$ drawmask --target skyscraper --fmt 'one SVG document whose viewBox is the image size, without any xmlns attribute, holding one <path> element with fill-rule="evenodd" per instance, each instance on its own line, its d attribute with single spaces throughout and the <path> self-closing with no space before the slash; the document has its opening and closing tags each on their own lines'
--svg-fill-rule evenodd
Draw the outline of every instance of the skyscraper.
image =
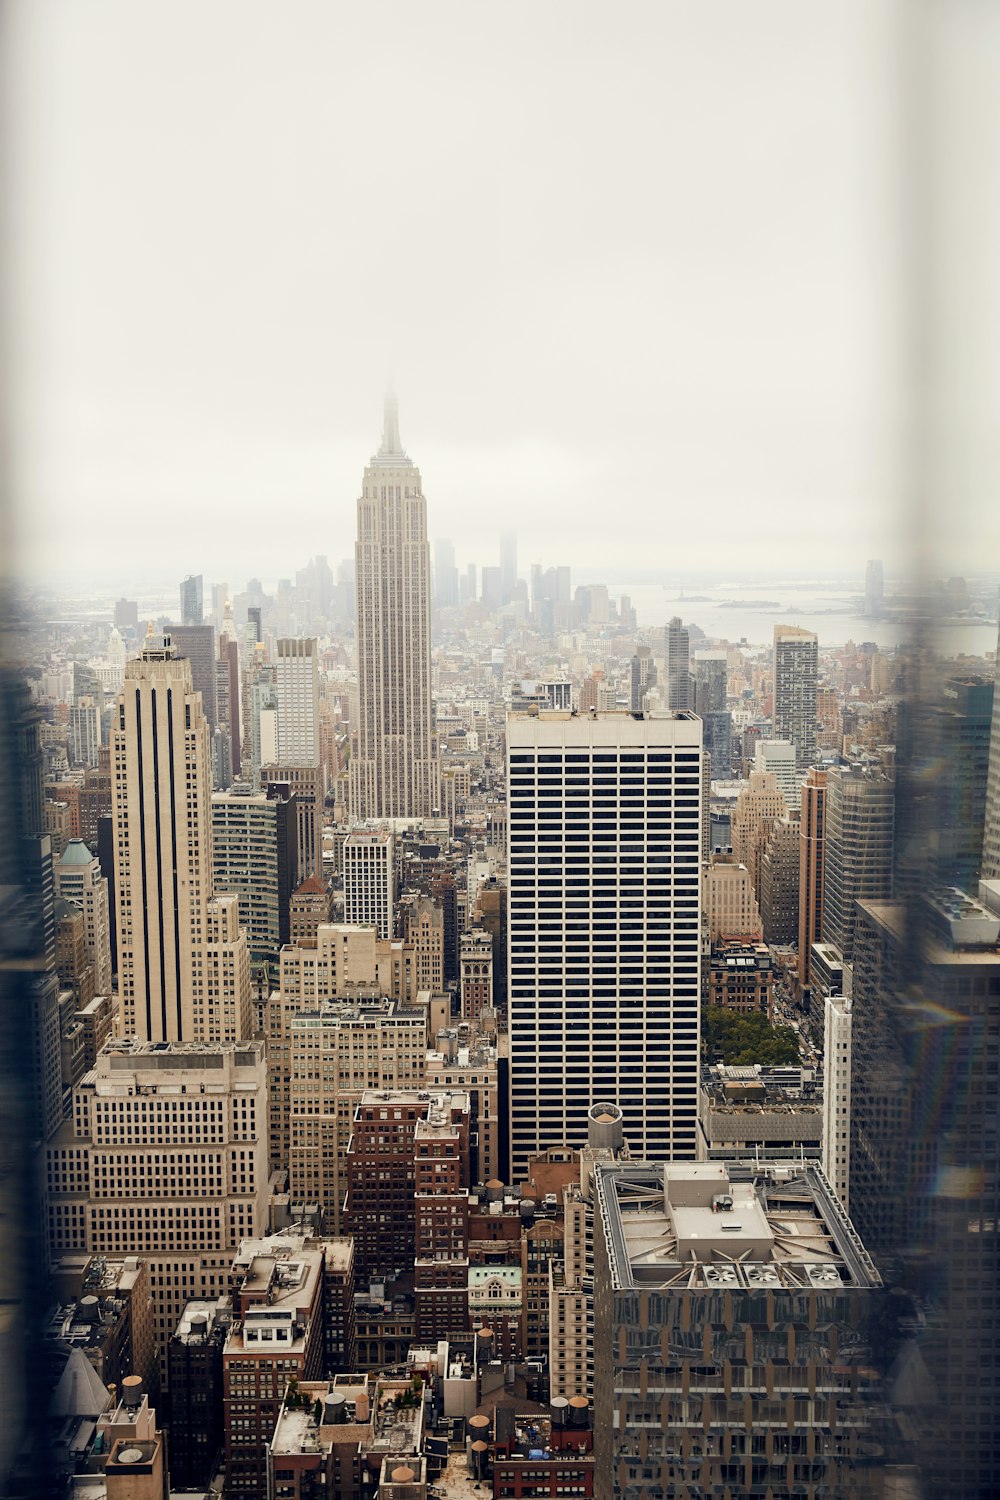
<svg viewBox="0 0 1000 1500">
<path fill-rule="evenodd" d="M 844 996 L 826 996 L 824 1006 L 824 1056 L 822 1146 L 823 1170 L 844 1206 L 849 1211 L 850 1150 L 851 1048 L 852 999 Z"/>
<path fill-rule="evenodd" d="M 344 919 L 348 925 L 374 926 L 380 939 L 392 936 L 395 886 L 394 842 L 391 827 L 356 827 L 345 838 L 343 851 Z"/>
<path fill-rule="evenodd" d="M 892 895 L 894 814 L 895 808 L 894 781 L 879 764 L 832 766 L 827 773 L 824 845 L 823 940 L 836 946 L 847 963 L 853 960 L 857 901 L 884 901 Z"/>
<path fill-rule="evenodd" d="M 792 741 L 796 751 L 796 765 L 803 771 L 815 760 L 816 746 L 818 644 L 816 635 L 799 627 L 779 625 L 774 628 L 773 678 L 773 738 Z"/>
<path fill-rule="evenodd" d="M 728 695 L 728 661 L 726 652 L 703 650 L 695 653 L 694 664 L 695 697 L 694 708 L 703 718 L 706 713 L 725 711 Z"/>
<path fill-rule="evenodd" d="M 127 663 L 125 684 L 112 737 L 113 805 L 120 991 L 124 1032 L 148 1041 L 231 1041 L 247 1034 L 250 1020 L 249 969 L 245 935 L 239 931 L 235 896 L 213 901 L 210 731 L 192 684 L 191 663 L 175 656 L 168 640 L 159 645 L 149 639 L 140 657 Z"/>
<path fill-rule="evenodd" d="M 266 792 L 254 793 L 248 784 L 238 783 L 229 791 L 212 794 L 213 865 L 215 890 L 238 897 L 240 924 L 245 929 L 250 956 L 254 961 L 276 960 L 281 946 L 290 941 L 289 908 L 298 873 L 298 824 L 296 799 L 287 784 L 272 784 Z"/>
<path fill-rule="evenodd" d="M 986 879 L 1000 879 L 1000 638 L 998 638 L 998 649 L 996 659 L 996 677 L 993 700 L 985 810 L 985 823 L 982 850 L 982 876 Z"/>
<path fill-rule="evenodd" d="M 278 639 L 275 688 L 277 703 L 277 758 L 279 766 L 320 766 L 319 728 L 319 706 L 320 694 L 318 644 L 317 639 Z"/>
<path fill-rule="evenodd" d="M 439 805 L 439 773 L 431 686 L 430 571 L 426 505 L 418 470 L 401 447 L 395 397 L 386 397 L 382 444 L 365 471 L 357 511 L 356 575 L 359 718 L 350 766 L 352 815 L 358 819 L 427 816 Z"/>
<path fill-rule="evenodd" d="M 682 711 L 693 707 L 693 680 L 690 673 L 689 631 L 683 627 L 680 617 L 672 617 L 665 630 L 665 639 L 667 670 L 668 707 L 673 711 Z"/>
<path fill-rule="evenodd" d="M 656 685 L 657 677 L 655 661 L 649 646 L 638 646 L 631 660 L 630 679 L 630 708 L 633 713 L 643 713 L 646 695 L 650 688 Z"/>
<path fill-rule="evenodd" d="M 924 1495 L 962 1500 L 985 1500 L 1000 1493 L 1000 1386 L 997 1382 L 1000 1315 L 996 1294 L 1000 1216 L 1000 1145 L 997 1126 L 997 1062 L 1000 1032 L 1000 891 L 983 881 L 979 899 L 952 888 L 901 901 L 860 902 L 857 909 L 851 1039 L 850 1213 L 878 1264 L 891 1272 L 899 1293 L 897 1307 L 920 1306 L 919 1328 L 900 1328 L 896 1344 L 916 1348 L 930 1395 L 919 1427 Z"/>
<path fill-rule="evenodd" d="M 798 958 L 798 979 L 800 990 L 804 993 L 811 985 L 810 959 L 812 944 L 819 941 L 822 932 L 825 807 L 827 771 L 813 766 L 809 771 L 801 791 Z"/>
<path fill-rule="evenodd" d="M 225 664 L 228 673 L 229 713 L 228 723 L 230 738 L 233 776 L 237 776 L 241 773 L 242 757 L 241 718 L 242 688 L 238 635 L 232 611 L 231 601 L 227 599 L 222 630 L 219 636 L 219 660 Z"/>
<path fill-rule="evenodd" d="M 511 603 L 517 581 L 517 539 L 513 533 L 506 533 L 501 537 L 500 548 L 501 604 Z"/>
<path fill-rule="evenodd" d="M 788 810 L 797 812 L 800 805 L 800 777 L 797 771 L 795 747 L 789 741 L 760 739 L 754 747 L 754 770 L 773 772 L 778 782 L 778 786 L 785 798 Z"/>
<path fill-rule="evenodd" d="M 435 545 L 434 580 L 434 601 L 440 607 L 449 607 L 459 604 L 458 571 L 456 566 L 454 546 L 451 540 L 440 537 Z"/>
<path fill-rule="evenodd" d="M 834 1496 L 859 1500 L 892 1493 L 879 1485 L 885 1423 L 875 1366 L 879 1352 L 875 1319 L 883 1291 L 878 1273 L 822 1173 L 811 1163 L 775 1166 L 713 1161 L 699 1164 L 631 1161 L 594 1165 L 594 1316 L 595 1494 L 599 1500 L 629 1500 L 641 1496 Z"/>
<path fill-rule="evenodd" d="M 191 664 L 193 690 L 201 693 L 203 711 L 213 732 L 218 722 L 217 706 L 215 632 L 212 624 L 171 626 L 170 637 L 176 656 L 188 658 Z"/>
<path fill-rule="evenodd" d="M 924 705 L 924 733 L 927 741 L 922 761 L 931 763 L 924 777 L 936 772 L 930 806 L 936 814 L 937 828 L 932 828 L 924 868 L 930 867 L 937 883 L 974 890 L 981 869 L 994 691 L 994 684 L 986 678 L 955 674 L 943 681 L 941 701 Z"/>
<path fill-rule="evenodd" d="M 879 615 L 882 607 L 884 586 L 883 579 L 883 565 L 881 560 L 869 560 L 866 569 L 864 614 L 869 618 Z"/>
<path fill-rule="evenodd" d="M 203 624 L 203 575 L 188 575 L 180 585 L 181 624 L 197 626 Z"/>
<path fill-rule="evenodd" d="M 95 993 L 102 996 L 110 996 L 112 992 L 112 967 L 110 935 L 108 884 L 102 873 L 99 859 L 93 855 L 82 839 L 71 839 L 55 867 L 54 874 L 56 892 L 83 913 L 88 960 L 93 964 Z"/>
<path fill-rule="evenodd" d="M 694 1155 L 698 1089 L 701 725 L 693 716 L 544 713 L 508 717 L 510 871 L 508 944 L 512 1164 L 515 1174 L 526 1171 L 528 1158 L 557 1143 L 583 1144 L 588 1107 L 599 1096 L 621 1107 L 632 1154 L 681 1158 Z"/>
</svg>

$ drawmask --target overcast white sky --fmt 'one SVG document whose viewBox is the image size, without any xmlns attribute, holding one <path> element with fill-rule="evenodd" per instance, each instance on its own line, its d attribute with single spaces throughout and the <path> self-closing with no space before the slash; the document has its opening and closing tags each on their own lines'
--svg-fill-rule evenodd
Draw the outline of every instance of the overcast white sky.
<svg viewBox="0 0 1000 1500">
<path fill-rule="evenodd" d="M 24 569 L 125 585 L 200 571 L 238 583 L 253 572 L 270 582 L 323 552 L 334 562 L 351 552 L 360 475 L 379 438 L 383 389 L 393 373 L 404 444 L 422 471 L 432 536 L 452 535 L 460 560 L 494 561 L 501 530 L 517 529 L 522 563 L 563 561 L 620 576 L 724 569 L 861 572 L 869 555 L 897 568 L 908 556 L 901 504 L 921 490 L 944 517 L 932 549 L 946 571 L 1000 571 L 998 420 L 997 9 L 967 0 L 940 7 L 930 46 L 913 31 L 920 0 L 747 1 L 330 4 L 328 0 L 10 0 L 3 11 L 11 466 Z"/>
</svg>

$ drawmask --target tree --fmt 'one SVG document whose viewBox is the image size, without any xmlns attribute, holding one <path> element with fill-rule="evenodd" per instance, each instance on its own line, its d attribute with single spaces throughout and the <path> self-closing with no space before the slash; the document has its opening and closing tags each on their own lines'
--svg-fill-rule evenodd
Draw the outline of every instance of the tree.
<svg viewBox="0 0 1000 1500">
<path fill-rule="evenodd" d="M 741 1013 L 714 1006 L 703 1008 L 702 1021 L 703 1050 L 709 1060 L 715 1060 L 720 1053 L 726 1065 L 747 1066 L 757 1064 L 764 1066 L 776 1066 L 799 1063 L 799 1044 L 797 1035 L 790 1027 L 772 1025 L 763 1012 Z"/>
</svg>

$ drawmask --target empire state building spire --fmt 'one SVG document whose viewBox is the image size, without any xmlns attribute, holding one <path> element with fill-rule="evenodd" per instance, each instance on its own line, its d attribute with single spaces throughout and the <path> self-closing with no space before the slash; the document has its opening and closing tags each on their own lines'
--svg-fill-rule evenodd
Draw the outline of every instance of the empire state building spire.
<svg viewBox="0 0 1000 1500">
<path fill-rule="evenodd" d="M 372 462 L 379 464 L 411 465 L 411 461 L 403 450 L 399 433 L 398 404 L 394 393 L 390 388 L 385 395 L 382 443 Z"/>
<path fill-rule="evenodd" d="M 395 395 L 386 396 L 382 444 L 366 469 L 357 506 L 356 589 L 359 713 L 350 762 L 351 815 L 356 818 L 418 817 L 431 815 L 439 805 L 439 770 L 431 687 L 430 572 L 426 501 L 422 493 L 419 471 L 401 448 Z"/>
</svg>

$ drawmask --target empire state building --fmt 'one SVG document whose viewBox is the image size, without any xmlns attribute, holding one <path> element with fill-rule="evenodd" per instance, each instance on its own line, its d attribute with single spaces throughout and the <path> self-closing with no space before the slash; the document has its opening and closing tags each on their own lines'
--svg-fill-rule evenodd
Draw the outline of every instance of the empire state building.
<svg viewBox="0 0 1000 1500">
<path fill-rule="evenodd" d="M 395 397 L 386 397 L 382 444 L 366 468 L 357 508 L 356 574 L 356 632 L 359 685 L 359 712 L 350 765 L 351 815 L 356 818 L 428 817 L 439 805 L 439 770 L 431 688 L 430 573 L 426 504 L 418 470 L 401 447 Z"/>
</svg>

